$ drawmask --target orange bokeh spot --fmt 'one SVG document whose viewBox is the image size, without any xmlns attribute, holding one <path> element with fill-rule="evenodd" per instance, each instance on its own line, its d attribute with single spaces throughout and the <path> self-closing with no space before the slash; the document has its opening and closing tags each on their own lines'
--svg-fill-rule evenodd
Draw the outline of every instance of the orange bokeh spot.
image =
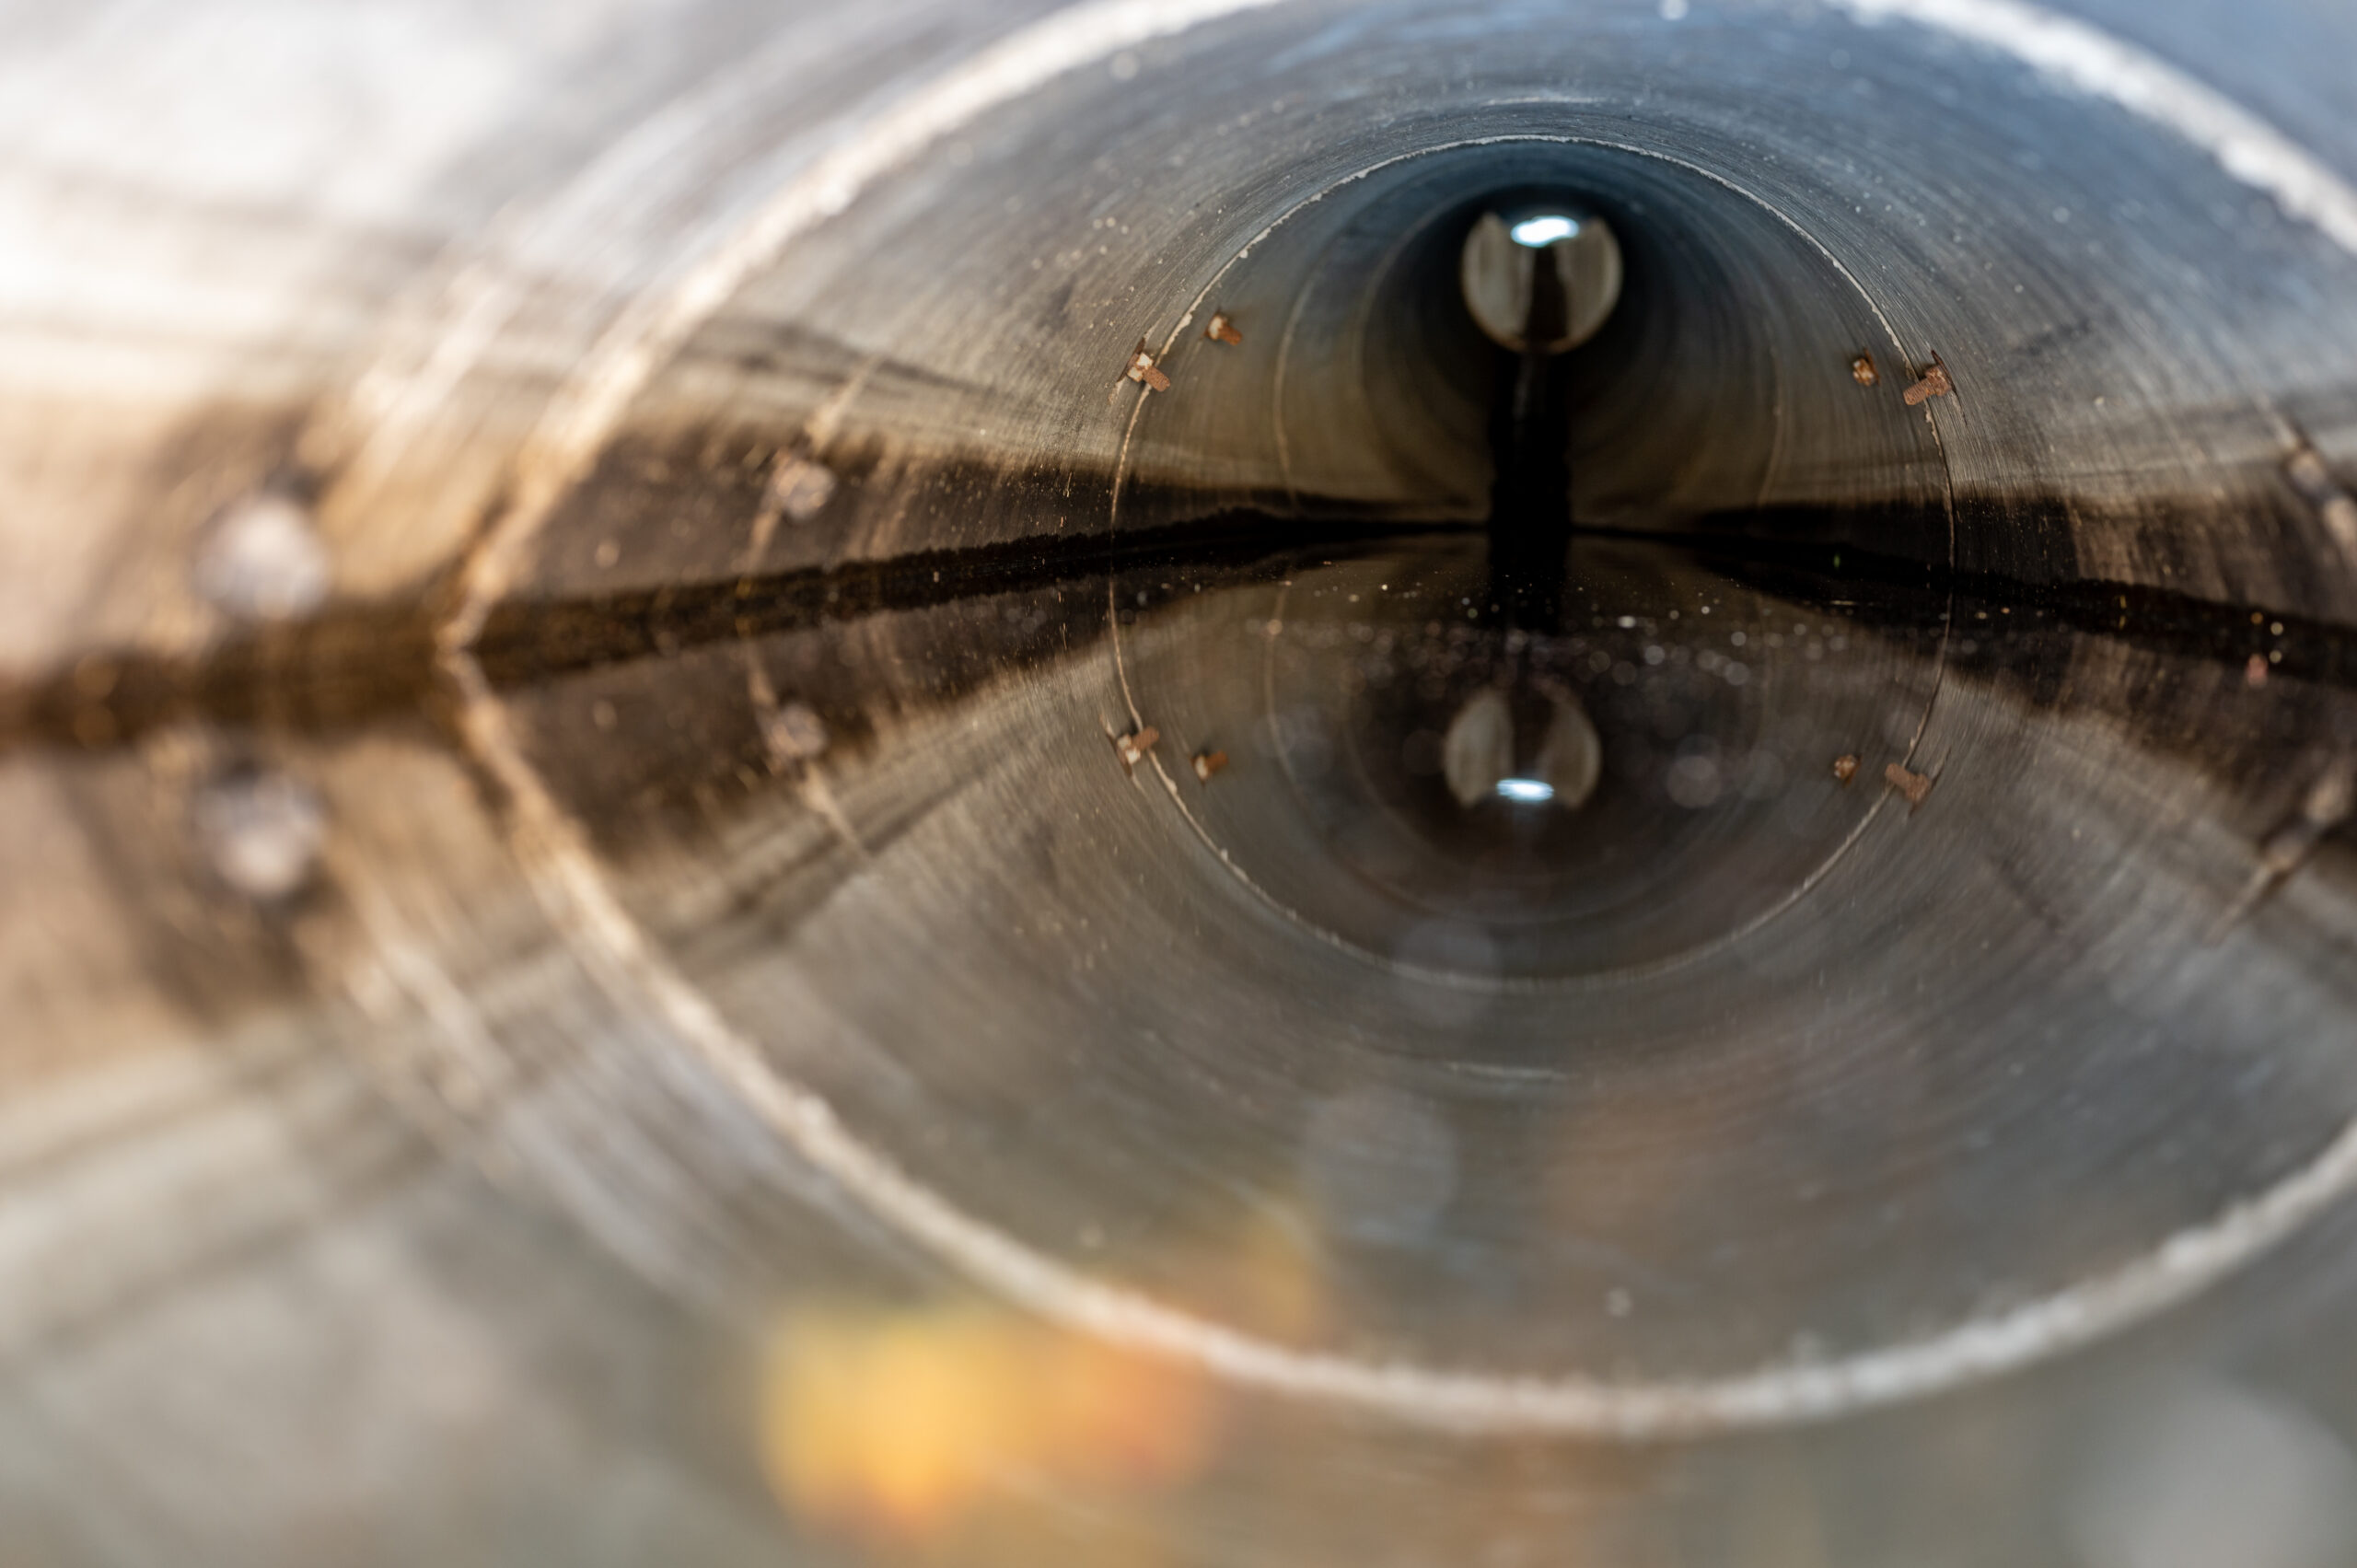
<svg viewBox="0 0 2357 1568">
<path fill-rule="evenodd" d="M 1214 1393 L 1196 1368 L 1145 1358 L 984 1307 L 800 1311 L 782 1318 L 773 1341 L 763 1395 L 762 1434 L 771 1481 L 789 1508 L 814 1523 L 870 1538 L 901 1540 L 930 1539 L 986 1503 L 995 1481 L 1016 1476 L 1132 1491 L 1176 1486 L 1197 1475 L 1211 1457 L 1215 1423 Z"/>
</svg>

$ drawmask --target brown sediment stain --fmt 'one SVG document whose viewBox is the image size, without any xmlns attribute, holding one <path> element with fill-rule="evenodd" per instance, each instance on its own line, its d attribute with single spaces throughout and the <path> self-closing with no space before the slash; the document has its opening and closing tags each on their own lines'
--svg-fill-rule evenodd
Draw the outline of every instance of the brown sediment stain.
<svg viewBox="0 0 2357 1568">
<path fill-rule="evenodd" d="M 1379 521 L 1295 522 L 1277 531 L 1264 513 L 1237 511 L 1167 526 L 1075 537 L 1039 537 L 858 562 L 498 603 L 464 652 L 495 691 L 515 692 L 583 672 L 676 656 L 698 648 L 826 625 L 1047 593 L 1133 569 L 1182 567 L 1203 588 L 1253 578 L 1268 563 L 1370 548 L 1420 531 Z M 14 681 L 0 675 L 0 752 L 26 745 L 97 750 L 128 745 L 174 723 L 193 722 L 303 734 L 338 733 L 422 713 L 438 722 L 451 699 L 438 638 L 447 607 L 436 586 L 412 596 L 380 601 L 333 601 L 304 620 L 249 627 L 187 653 L 130 647 L 87 652 L 53 669 Z M 1102 599 L 1080 598 L 1054 646 L 1103 623 Z M 997 647 L 993 656 L 1022 664 L 1027 650 Z"/>
</svg>

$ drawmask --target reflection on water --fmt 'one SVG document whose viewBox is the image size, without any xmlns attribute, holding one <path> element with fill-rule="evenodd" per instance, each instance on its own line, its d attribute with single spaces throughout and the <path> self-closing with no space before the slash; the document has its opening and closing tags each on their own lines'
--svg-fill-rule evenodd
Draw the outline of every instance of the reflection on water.
<svg viewBox="0 0 2357 1568">
<path fill-rule="evenodd" d="M 1400 956 L 1413 931 L 1451 923 L 1493 978 L 1595 975 L 1675 958 L 1766 917 L 1837 856 L 1880 799 L 1879 788 L 1845 789 L 1833 766 L 1843 754 L 1864 754 L 1874 768 L 1910 758 L 1937 678 L 1944 604 L 1923 596 L 1933 619 L 1866 631 L 1841 616 L 1756 592 L 1661 546 L 1594 540 L 1573 550 L 1554 622 L 1538 629 L 1500 613 L 1484 542 L 1446 535 L 1279 571 L 1265 582 L 1147 599 L 1124 657 L 1129 699 L 1180 749 L 1218 744 L 1238 760 L 1216 784 L 1178 797 L 1240 876 L 1299 918 L 1370 954 Z"/>
<path fill-rule="evenodd" d="M 647 943 L 764 1067 L 825 1104 L 847 1137 L 1067 1290 L 1103 1287 L 1285 1360 L 1617 1394 L 1788 1377 L 1970 1330 L 2139 1263 L 2307 1170 L 2357 1104 L 2333 1021 L 2357 1003 L 2330 942 L 2345 882 L 2346 639 L 2297 617 L 2084 583 L 2044 590 L 1777 539 L 1574 539 L 1550 618 L 1503 606 L 1479 535 L 1297 529 L 1235 516 L 1101 550 L 993 550 L 500 611 L 482 667 L 519 746 Z M 767 1482 L 805 1528 L 893 1560 L 977 1562 L 1158 1560 L 1197 1523 L 1254 1505 L 1372 1541 L 1422 1541 L 1493 1484 L 1500 1543 L 1528 1538 L 1525 1507 L 1611 1467 L 1542 1451 L 1529 1485 L 1482 1469 L 1495 1446 L 1361 1517 L 1322 1503 L 1321 1476 L 1350 1471 L 1360 1409 L 1302 1439 L 1320 1405 L 1077 1323 L 888 1276 L 866 1287 L 762 1275 L 774 1302 L 755 1423 Z M 321 740 L 431 707 L 417 666 L 354 650 L 424 645 L 375 610 L 338 610 L 185 667 L 107 660 L 16 703 L 28 738 L 97 750 L 257 715 Z M 296 919 L 333 913 L 364 810 L 291 748 L 264 769 L 226 758 L 184 812 L 213 881 Z M 597 1213 L 661 1233 L 665 1180 L 621 1158 L 597 1178 Z M 791 1277 L 800 1255 L 755 1227 L 737 1251 Z M 1643 1492 L 1584 1516 L 1578 1531 L 1618 1541 Z M 1887 780 L 1894 764 L 1935 783 L 1917 810 Z M 2101 1479 L 2084 1529 L 2114 1543 Z M 1108 740 L 1157 732 L 1133 769 Z M 1411 1401 L 1383 1433 L 1425 1430 Z"/>
</svg>

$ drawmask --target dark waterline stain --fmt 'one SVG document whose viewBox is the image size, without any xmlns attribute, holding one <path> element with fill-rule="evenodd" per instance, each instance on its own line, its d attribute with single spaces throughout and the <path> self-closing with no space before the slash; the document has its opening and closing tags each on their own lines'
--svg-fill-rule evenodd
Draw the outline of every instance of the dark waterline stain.
<svg viewBox="0 0 2357 1568">
<path fill-rule="evenodd" d="M 1181 524 L 1074 538 L 1065 535 L 550 601 L 510 600 L 494 607 L 468 653 L 494 690 L 516 691 L 575 673 L 727 641 L 1159 570 L 1179 573 L 1203 590 L 1260 581 L 1321 562 L 1436 538 L 1480 539 L 1480 524 L 1335 518 L 1311 521 L 1237 509 Z M 1829 540 L 1924 536 L 1931 520 L 1892 509 L 1840 508 L 1722 515 L 1677 532 L 1581 527 L 1573 537 L 1570 573 L 1576 578 L 1580 540 L 1649 546 L 1687 553 L 1743 586 L 1879 633 L 1936 629 L 1944 613 L 1972 623 L 1973 652 L 1950 654 L 1966 669 L 2035 660 L 2039 634 L 2064 631 L 2175 659 L 2243 669 L 2258 659 L 2269 676 L 2340 691 L 2357 690 L 2357 627 L 2142 585 L 2087 579 L 2034 583 L 1994 571 L 1966 570 Z M 108 751 L 181 721 L 298 735 L 341 732 L 400 715 L 446 720 L 453 696 L 436 648 L 447 596 L 431 591 L 403 601 L 335 605 L 311 619 L 239 634 L 190 656 L 162 656 L 134 650 L 94 653 L 47 675 L 0 689 L 0 751 L 30 748 Z"/>
</svg>

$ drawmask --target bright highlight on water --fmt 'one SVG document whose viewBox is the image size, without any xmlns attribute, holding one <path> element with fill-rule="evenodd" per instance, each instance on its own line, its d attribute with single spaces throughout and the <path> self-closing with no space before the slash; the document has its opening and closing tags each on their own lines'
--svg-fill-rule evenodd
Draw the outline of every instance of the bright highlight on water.
<svg viewBox="0 0 2357 1568">
<path fill-rule="evenodd" d="M 1577 220 L 1562 215 L 1548 215 L 1527 219 L 1514 226 L 1510 231 L 1512 238 L 1522 246 L 1538 249 L 1576 235 L 1581 226 Z"/>
</svg>

